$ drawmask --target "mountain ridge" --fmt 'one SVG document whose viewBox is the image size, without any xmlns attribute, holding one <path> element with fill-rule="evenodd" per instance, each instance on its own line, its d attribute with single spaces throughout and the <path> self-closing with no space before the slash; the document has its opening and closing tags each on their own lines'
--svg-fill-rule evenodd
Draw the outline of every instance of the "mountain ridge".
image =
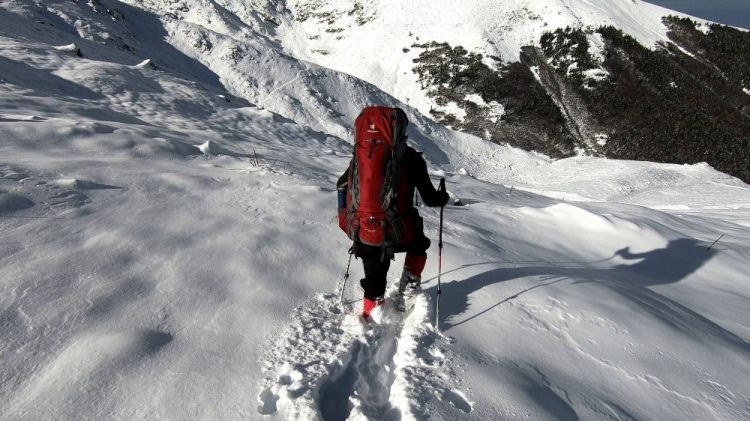
<svg viewBox="0 0 750 421">
<path fill-rule="evenodd" d="M 750 78 L 735 77 L 720 87 L 715 80 L 734 75 L 750 66 L 743 58 L 749 54 L 740 47 L 748 44 L 747 32 L 697 19 L 643 2 L 626 0 L 611 2 L 564 0 L 553 2 L 474 2 L 458 11 L 451 2 L 415 2 L 408 6 L 385 0 L 369 3 L 369 19 L 354 18 L 362 9 L 338 0 L 289 1 L 291 19 L 279 28 L 282 43 L 297 56 L 350 73 L 371 82 L 443 124 L 494 142 L 516 146 L 558 158 L 580 154 L 673 163 L 707 162 L 746 181 L 750 179 L 750 151 L 750 121 L 745 110 L 750 106 Z M 644 86 L 639 93 L 624 97 L 633 115 L 620 115 L 609 93 L 599 94 L 599 99 L 591 101 L 592 93 L 615 83 L 630 91 L 625 85 L 639 85 L 639 75 L 649 75 L 644 85 L 663 85 L 659 74 L 645 68 L 658 59 L 663 73 L 672 75 L 667 84 L 675 86 L 683 100 L 674 102 L 674 94 Z M 651 103 L 671 109 L 670 125 L 638 117 L 638 108 Z M 640 46 L 624 58 L 631 67 L 619 67 L 612 58 L 624 38 Z M 689 107 L 727 110 L 696 119 Z M 702 51 L 723 50 L 724 56 L 702 57 L 688 51 L 698 48 Z M 679 80 L 697 79 L 690 92 Z M 716 89 L 724 93 L 719 98 L 705 93 Z M 676 35 L 687 31 L 690 25 L 691 37 Z M 552 45 L 556 33 L 561 42 Z M 739 58 L 728 60 L 730 53 Z"/>
</svg>

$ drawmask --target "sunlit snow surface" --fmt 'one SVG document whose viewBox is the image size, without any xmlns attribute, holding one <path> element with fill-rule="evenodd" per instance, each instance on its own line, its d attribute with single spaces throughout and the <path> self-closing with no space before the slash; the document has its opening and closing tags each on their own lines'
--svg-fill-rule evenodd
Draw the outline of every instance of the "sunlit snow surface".
<svg viewBox="0 0 750 421">
<path fill-rule="evenodd" d="M 401 316 L 389 304 L 366 326 L 357 317 L 361 263 L 355 259 L 342 306 L 338 300 L 349 244 L 336 224 L 334 182 L 349 160 L 351 116 L 312 107 L 308 92 L 286 79 L 287 63 L 302 66 L 297 60 L 268 61 L 263 109 L 206 73 L 192 74 L 198 63 L 178 48 L 144 43 L 138 56 L 78 36 L 92 27 L 67 27 L 63 18 L 23 7 L 26 2 L 6 2 L 0 9 L 0 405 L 0 419 L 702 419 L 742 420 L 750 417 L 750 282 L 750 187 L 703 164 L 686 166 L 581 158 L 553 162 L 521 151 L 489 145 L 418 119 L 411 137 L 429 161 L 434 183 L 445 175 L 450 194 L 462 204 L 445 208 L 442 293 L 438 331 L 433 328 L 437 267 L 438 211 L 422 207 L 427 235 L 433 240 L 423 286 L 412 311 Z M 323 70 L 316 96 L 338 98 L 348 112 L 384 94 L 350 76 Z M 122 20 L 101 19 L 110 35 L 124 30 Z M 402 255 L 391 265 L 390 286 L 399 275 Z M 313 113 L 329 115 L 312 129 Z M 80 4 L 67 10 L 72 17 L 86 8 Z M 275 104 L 277 93 L 292 105 Z M 138 65 L 150 57 L 157 67 Z M 130 8 L 125 20 L 140 16 Z"/>
<path fill-rule="evenodd" d="M 436 105 L 413 72 L 414 60 L 423 50 L 416 45 L 434 42 L 448 42 L 452 47 L 461 46 L 470 52 L 482 54 L 490 66 L 494 66 L 492 57 L 499 57 L 505 62 L 518 61 L 522 46 L 537 45 L 542 34 L 560 27 L 593 28 L 610 25 L 621 29 L 649 48 L 668 39 L 662 18 L 667 15 L 686 15 L 639 0 L 475 0 L 458 3 L 453 0 L 374 0 L 366 2 L 355 2 L 348 0 L 288 0 L 287 4 L 295 19 L 281 19 L 280 31 L 283 44 L 296 55 L 318 64 L 348 73 L 373 83 L 390 94 L 428 114 Z M 591 39 L 594 57 L 599 56 L 597 40 Z M 595 78 L 602 78 L 607 75 L 599 74 Z"/>
</svg>

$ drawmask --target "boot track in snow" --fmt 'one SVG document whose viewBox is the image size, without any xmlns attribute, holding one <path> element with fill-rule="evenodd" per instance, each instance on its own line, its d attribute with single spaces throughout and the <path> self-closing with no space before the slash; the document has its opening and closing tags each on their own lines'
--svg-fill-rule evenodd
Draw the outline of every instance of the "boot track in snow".
<svg viewBox="0 0 750 421">
<path fill-rule="evenodd" d="M 401 420 L 428 418 L 427 406 L 434 398 L 460 412 L 469 412 L 473 409 L 461 392 L 454 389 L 455 378 L 446 360 L 447 340 L 435 332 L 429 323 L 429 302 L 424 294 L 416 295 L 413 309 L 402 314 L 395 309 L 394 302 L 395 290 L 391 290 L 389 299 L 385 306 L 376 310 L 369 321 L 362 323 L 356 309 L 338 306 L 338 294 L 326 294 L 309 301 L 295 310 L 290 324 L 271 346 L 264 363 L 265 378 L 260 388 L 258 413 L 289 419 L 345 420 L 350 419 Z"/>
</svg>

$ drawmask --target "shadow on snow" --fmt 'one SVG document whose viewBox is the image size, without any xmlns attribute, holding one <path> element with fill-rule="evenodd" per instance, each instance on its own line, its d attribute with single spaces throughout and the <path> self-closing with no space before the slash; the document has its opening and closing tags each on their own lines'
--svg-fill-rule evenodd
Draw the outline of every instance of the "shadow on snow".
<svg viewBox="0 0 750 421">
<path fill-rule="evenodd" d="M 700 268 L 714 256 L 715 250 L 709 250 L 698 240 L 682 238 L 670 241 L 666 247 L 642 253 L 633 253 L 627 248 L 619 250 L 610 258 L 595 262 L 576 262 L 581 267 L 564 267 L 562 262 L 548 262 L 544 265 L 493 269 L 464 280 L 448 282 L 443 285 L 443 296 L 452 298 L 441 300 L 441 319 L 445 329 L 467 323 L 489 311 L 530 291 L 570 279 L 575 283 L 596 283 L 611 289 L 670 327 L 684 334 L 693 335 L 699 330 L 708 336 L 706 340 L 718 339 L 743 352 L 750 352 L 750 345 L 743 339 L 687 307 L 648 288 L 652 286 L 672 284 L 680 281 Z M 469 308 L 468 297 L 473 293 L 489 285 L 525 277 L 539 277 L 541 282 L 511 295 L 463 320 L 452 322 L 459 315 L 466 312 Z M 606 268 L 594 268 L 593 264 L 610 260 L 616 256 L 629 260 L 642 259 L 634 264 L 621 264 Z M 444 273 L 445 274 L 471 266 L 506 262 L 490 262 L 464 266 Z M 434 286 L 428 289 L 428 294 L 434 294 Z"/>
</svg>

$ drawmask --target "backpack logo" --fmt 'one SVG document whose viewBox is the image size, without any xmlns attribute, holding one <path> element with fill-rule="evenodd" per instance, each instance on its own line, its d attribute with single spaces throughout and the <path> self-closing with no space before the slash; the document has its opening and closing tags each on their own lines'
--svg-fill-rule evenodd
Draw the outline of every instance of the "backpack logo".
<svg viewBox="0 0 750 421">
<path fill-rule="evenodd" d="M 374 123 L 370 123 L 372 124 L 369 124 L 367 132 L 370 133 L 379 133 L 379 132 L 376 128 L 375 124 Z"/>
</svg>

